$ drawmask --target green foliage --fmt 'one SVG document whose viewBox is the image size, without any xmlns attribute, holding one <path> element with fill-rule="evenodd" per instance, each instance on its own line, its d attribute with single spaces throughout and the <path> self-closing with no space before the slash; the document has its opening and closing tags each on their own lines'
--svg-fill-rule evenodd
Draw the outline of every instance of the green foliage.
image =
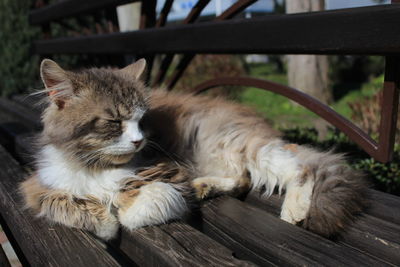
<svg viewBox="0 0 400 267">
<path fill-rule="evenodd" d="M 312 126 L 312 122 L 318 117 L 315 114 L 298 105 L 293 105 L 290 100 L 280 95 L 267 91 L 256 88 L 245 88 L 240 95 L 238 99 L 241 103 L 254 107 L 261 115 L 269 119 L 275 128 L 285 128 L 298 126 L 305 127 Z M 248 64 L 249 72 L 249 76 L 269 80 L 280 84 L 287 85 L 288 83 L 286 73 L 278 72 L 273 64 Z"/>
<path fill-rule="evenodd" d="M 332 130 L 327 138 L 322 141 L 318 141 L 317 130 L 310 128 L 297 128 L 293 129 L 283 129 L 284 137 L 287 141 L 300 144 L 307 144 L 325 150 L 331 149 L 333 147 L 335 152 L 346 153 L 348 161 L 353 168 L 364 171 L 369 178 L 373 183 L 376 189 L 390 193 L 400 195 L 400 145 L 396 144 L 394 153 L 394 157 L 392 161 L 386 164 L 378 162 L 369 156 L 356 145 L 352 142 L 341 132 Z"/>
<path fill-rule="evenodd" d="M 14 93 L 25 91 L 30 88 L 35 87 L 34 81 L 37 80 L 38 66 L 38 56 L 33 56 L 30 52 L 31 41 L 39 32 L 28 25 L 28 16 L 30 1 L 18 0 L 0 0 L 0 59 L 0 88 L 2 96 Z"/>
</svg>

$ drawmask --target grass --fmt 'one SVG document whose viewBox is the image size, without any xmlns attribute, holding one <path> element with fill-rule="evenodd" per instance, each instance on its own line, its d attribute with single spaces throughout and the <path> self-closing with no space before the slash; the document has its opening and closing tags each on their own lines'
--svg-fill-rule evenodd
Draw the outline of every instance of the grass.
<svg viewBox="0 0 400 267">
<path fill-rule="evenodd" d="M 301 106 L 294 104 L 286 98 L 277 94 L 259 89 L 255 88 L 247 88 L 239 95 L 239 101 L 244 104 L 254 107 L 258 112 L 271 121 L 275 128 L 314 127 L 314 121 L 319 117 Z M 351 110 L 347 104 L 365 96 L 371 96 L 381 88 L 383 81 L 383 75 L 371 80 L 371 82 L 360 85 L 348 85 L 350 88 L 341 88 L 341 90 L 345 90 L 349 92 L 331 106 L 335 111 L 351 120 Z M 286 73 L 276 73 L 272 65 L 264 64 L 251 64 L 249 67 L 249 75 L 256 78 L 260 78 L 286 85 L 288 84 Z M 353 90 L 352 86 L 360 87 L 360 90 Z"/>
</svg>

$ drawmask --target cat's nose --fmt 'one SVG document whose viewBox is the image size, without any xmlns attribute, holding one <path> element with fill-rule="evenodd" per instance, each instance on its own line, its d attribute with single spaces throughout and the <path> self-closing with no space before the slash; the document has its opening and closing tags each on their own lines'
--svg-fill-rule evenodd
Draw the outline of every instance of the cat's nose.
<svg viewBox="0 0 400 267">
<path fill-rule="evenodd" d="M 133 144 L 137 147 L 139 147 L 143 141 L 143 139 L 138 140 L 132 141 Z"/>
</svg>

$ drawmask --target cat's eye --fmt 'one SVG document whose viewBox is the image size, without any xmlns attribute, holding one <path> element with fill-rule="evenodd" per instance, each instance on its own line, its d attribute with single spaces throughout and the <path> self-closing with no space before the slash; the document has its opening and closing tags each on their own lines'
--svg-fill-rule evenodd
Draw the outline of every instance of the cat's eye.
<svg viewBox="0 0 400 267">
<path fill-rule="evenodd" d="M 108 120 L 106 121 L 113 124 L 117 124 L 120 125 L 122 122 L 122 120 Z"/>
</svg>

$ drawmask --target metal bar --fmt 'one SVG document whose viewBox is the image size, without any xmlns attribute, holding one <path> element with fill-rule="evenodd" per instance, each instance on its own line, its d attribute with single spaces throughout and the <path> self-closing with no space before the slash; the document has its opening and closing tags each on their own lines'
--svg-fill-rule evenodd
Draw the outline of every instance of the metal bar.
<svg viewBox="0 0 400 267">
<path fill-rule="evenodd" d="M 379 135 L 378 156 L 376 159 L 382 162 L 387 162 L 391 160 L 393 156 L 394 145 L 395 141 L 396 128 L 398 112 L 399 97 L 400 83 L 400 57 L 386 57 L 385 79 L 383 87 L 383 96 L 381 106 L 381 119 L 379 131 Z"/>
<path fill-rule="evenodd" d="M 168 69 L 174 58 L 175 54 L 167 54 L 163 59 L 159 70 L 155 79 L 153 83 L 155 86 L 159 86 L 163 81 L 166 75 Z M 198 17 L 210 1 L 211 0 L 199 0 L 189 13 L 187 17 L 184 19 L 183 24 L 190 24 L 194 22 Z"/>
<path fill-rule="evenodd" d="M 167 89 L 170 90 L 174 87 L 188 66 L 195 56 L 195 54 L 185 54 L 181 59 L 178 65 L 167 84 Z M 215 21 L 219 21 L 226 20 L 230 19 L 258 0 L 241 0 L 239 1 L 238 1 L 226 10 L 220 15 L 215 19 Z"/>
<path fill-rule="evenodd" d="M 238 1 L 226 10 L 215 19 L 217 21 L 225 20 L 233 18 L 235 16 L 241 12 L 249 6 L 255 2 L 259 1 L 257 0 L 240 0 L 242 1 Z"/>
<path fill-rule="evenodd" d="M 142 1 L 141 10 L 140 24 L 139 27 L 141 30 L 154 27 L 156 23 L 156 10 L 157 0 L 145 0 L 147 1 Z M 154 63 L 154 54 L 147 54 L 143 56 L 146 58 L 147 64 L 147 71 L 145 79 L 145 82 L 148 83 L 150 79 L 153 65 Z"/>
<path fill-rule="evenodd" d="M 273 92 L 284 96 L 298 103 L 321 117 L 342 131 L 352 140 L 365 150 L 370 155 L 378 159 L 378 144 L 361 129 L 351 122 L 326 105 L 314 98 L 298 90 L 279 84 L 265 80 L 247 77 L 223 77 L 207 81 L 197 86 L 193 91 L 196 95 L 214 87 L 233 85 L 238 86 L 254 87 Z"/>
<path fill-rule="evenodd" d="M 172 6 L 174 0 L 166 0 L 163 7 L 161 11 L 158 19 L 156 23 L 156 27 L 158 28 L 162 27 L 166 24 L 167 18 Z"/>
<path fill-rule="evenodd" d="M 196 4 L 191 10 L 188 15 L 184 20 L 182 23 L 183 24 L 190 24 L 192 23 L 198 18 L 202 11 L 207 5 L 210 1 L 211 0 L 199 0 Z"/>
</svg>

